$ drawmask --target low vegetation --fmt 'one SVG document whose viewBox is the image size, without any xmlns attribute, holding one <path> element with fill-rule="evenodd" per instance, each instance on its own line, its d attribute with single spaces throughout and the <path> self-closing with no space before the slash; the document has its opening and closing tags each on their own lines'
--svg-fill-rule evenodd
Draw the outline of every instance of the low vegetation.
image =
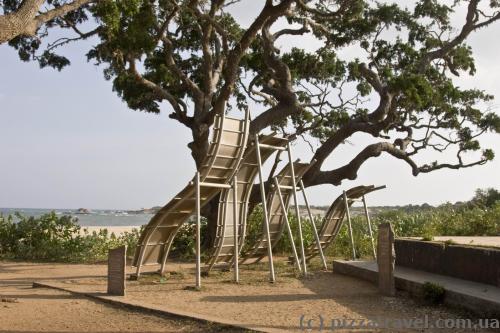
<svg viewBox="0 0 500 333">
<path fill-rule="evenodd" d="M 477 190 L 475 196 L 470 201 L 453 204 L 448 203 L 435 207 L 429 205 L 401 207 L 397 209 L 386 209 L 371 217 L 374 237 L 376 239 L 378 230 L 377 226 L 382 223 L 390 222 L 397 237 L 419 237 L 425 240 L 432 240 L 434 236 L 444 235 L 449 236 L 500 236 L 500 192 L 494 189 Z M 372 253 L 371 242 L 367 223 L 363 215 L 359 215 L 352 218 L 353 234 L 357 257 L 369 257 Z M 345 223 L 336 239 L 326 251 L 326 255 L 336 257 L 351 258 L 351 243 L 346 225 Z M 247 230 L 249 234 L 247 240 L 256 238 L 257 232 L 261 232 L 262 210 L 256 209 L 250 217 Z M 285 234 L 275 248 L 275 252 L 286 254 L 292 253 L 289 240 Z M 314 242 L 311 225 L 306 219 L 303 224 L 304 244 L 308 246 Z M 290 214 L 289 218 L 294 235 L 298 236 L 297 221 L 294 215 Z M 318 227 L 321 223 L 321 217 L 314 220 Z M 294 242 L 299 245 L 297 236 Z"/>
<path fill-rule="evenodd" d="M 445 291 L 444 287 L 438 284 L 433 283 L 429 282 L 425 282 L 422 286 L 422 296 L 425 301 L 431 304 L 437 305 L 443 303 L 445 296 L 446 291 Z"/>
<path fill-rule="evenodd" d="M 90 263 L 106 260 L 108 249 L 127 244 L 129 255 L 133 255 L 140 233 L 137 229 L 117 236 L 105 230 L 98 232 L 89 232 L 78 224 L 78 220 L 70 216 L 59 216 L 53 213 L 37 217 L 28 217 L 18 214 L 11 216 L 0 215 L 0 258 L 37 261 L 80 262 Z M 412 205 L 410 210 L 404 207 L 383 211 L 372 217 L 373 232 L 376 240 L 378 223 L 391 222 L 397 237 L 420 237 L 424 240 L 432 240 L 433 236 L 441 235 L 452 236 L 500 236 L 500 193 L 492 189 L 477 191 L 473 199 L 467 202 L 454 204 L 446 204 L 436 207 L 425 206 L 418 208 Z M 194 258 L 194 224 L 185 224 L 179 231 L 172 247 L 172 256 L 183 259 Z M 369 257 L 372 253 L 368 227 L 364 216 L 354 216 L 352 221 L 357 257 Z M 345 224 L 335 241 L 326 251 L 327 256 L 351 258 L 350 240 Z M 246 243 L 243 249 L 243 253 L 249 250 L 249 245 L 255 241 L 262 231 L 262 209 L 258 206 L 250 216 L 248 221 Z M 289 255 L 291 251 L 291 245 L 286 232 L 277 245 L 274 252 L 278 254 Z M 305 246 L 311 245 L 314 241 L 311 223 L 305 218 L 302 225 Z M 289 217 L 296 244 L 298 247 L 298 226 L 296 217 L 291 213 Z M 206 221 L 202 221 L 202 235 L 205 234 Z M 318 227 L 322 220 L 318 217 L 315 222 Z"/>
<path fill-rule="evenodd" d="M 86 262 L 95 262 L 107 259 L 108 249 L 124 245 L 128 245 L 128 250 L 132 252 L 136 245 L 139 235 L 139 230 L 124 233 L 118 237 L 104 229 L 97 232 L 89 232 L 78 224 L 78 220 L 70 216 L 58 216 L 54 212 L 38 217 L 28 217 L 18 214 L 11 216 L 0 216 L 0 258 L 36 261 Z"/>
<path fill-rule="evenodd" d="M 487 205 L 478 202 L 473 199 L 471 202 L 452 205 L 453 204 L 446 204 L 429 209 L 419 210 L 415 210 L 408 212 L 401 210 L 383 212 L 379 214 L 372 219 L 376 233 L 377 225 L 386 222 L 390 222 L 397 237 L 420 237 L 424 240 L 432 240 L 434 236 L 446 235 L 447 236 L 500 236 L 500 199 Z M 354 233 L 358 235 L 356 240 L 359 240 L 358 251 L 361 255 L 369 255 L 368 247 L 366 245 L 367 239 L 366 224 L 363 218 L 357 216 L 354 223 Z M 345 247 L 338 248 L 338 252 L 345 254 Z M 347 235 L 345 230 L 343 230 L 344 238 L 348 240 Z"/>
</svg>

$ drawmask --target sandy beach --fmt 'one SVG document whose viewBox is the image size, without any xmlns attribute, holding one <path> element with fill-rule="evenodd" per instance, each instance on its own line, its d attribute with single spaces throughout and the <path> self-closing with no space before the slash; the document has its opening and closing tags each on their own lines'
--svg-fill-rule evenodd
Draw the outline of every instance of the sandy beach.
<svg viewBox="0 0 500 333">
<path fill-rule="evenodd" d="M 432 240 L 443 242 L 450 241 L 453 243 L 465 245 L 476 246 L 500 247 L 500 236 L 435 236 Z M 415 239 L 422 239 L 419 237 L 409 237 Z"/>
<path fill-rule="evenodd" d="M 82 226 L 81 231 L 80 229 L 80 234 L 84 234 L 86 229 L 89 233 L 95 232 L 99 232 L 100 230 L 107 229 L 109 233 L 114 233 L 117 237 L 125 232 L 131 232 L 135 229 L 140 230 L 141 226 L 88 226 Z"/>
</svg>

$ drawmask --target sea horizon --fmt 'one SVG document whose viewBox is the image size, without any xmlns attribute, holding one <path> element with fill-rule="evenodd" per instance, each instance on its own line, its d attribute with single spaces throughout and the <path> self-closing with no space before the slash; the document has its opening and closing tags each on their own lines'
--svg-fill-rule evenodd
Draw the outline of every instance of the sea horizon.
<svg viewBox="0 0 500 333">
<path fill-rule="evenodd" d="M 88 209 L 88 212 L 84 213 L 78 213 L 79 208 L 75 209 L 71 208 L 20 208 L 0 207 L 0 213 L 4 215 L 14 215 L 16 212 L 26 216 L 40 217 L 39 216 L 53 212 L 59 216 L 70 215 L 78 220 L 78 224 L 84 227 L 89 226 L 105 227 L 106 226 L 140 226 L 148 223 L 154 214 L 140 210 L 110 209 Z"/>
</svg>

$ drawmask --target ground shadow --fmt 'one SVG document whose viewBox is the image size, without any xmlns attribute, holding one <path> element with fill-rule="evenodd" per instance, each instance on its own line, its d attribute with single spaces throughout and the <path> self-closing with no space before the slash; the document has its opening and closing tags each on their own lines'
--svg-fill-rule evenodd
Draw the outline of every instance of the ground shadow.
<svg viewBox="0 0 500 333">
<path fill-rule="evenodd" d="M 84 298 L 83 296 L 77 295 L 73 295 L 68 293 L 66 294 L 61 293 L 61 294 L 54 295 L 34 294 L 0 294 L 0 299 L 43 299 L 47 300 L 52 299 L 73 299 Z"/>
<path fill-rule="evenodd" d="M 285 302 L 306 300 L 325 299 L 329 299 L 330 297 L 318 294 L 286 294 L 282 295 L 260 295 L 238 296 L 208 296 L 201 298 L 201 301 L 214 302 L 227 302 L 231 303 L 252 302 Z"/>
</svg>

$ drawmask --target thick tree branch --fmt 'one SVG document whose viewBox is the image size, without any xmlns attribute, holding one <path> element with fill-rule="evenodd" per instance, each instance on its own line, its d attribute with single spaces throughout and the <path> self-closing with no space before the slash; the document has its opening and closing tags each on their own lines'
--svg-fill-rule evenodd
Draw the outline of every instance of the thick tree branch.
<svg viewBox="0 0 500 333">
<path fill-rule="evenodd" d="M 294 0 L 282 0 L 279 4 L 273 5 L 273 0 L 266 0 L 266 4 L 262 10 L 230 52 L 227 59 L 223 72 L 224 85 L 221 87 L 220 92 L 215 101 L 213 109 L 210 116 L 212 121 L 216 114 L 220 114 L 224 111 L 226 103 L 230 97 L 236 83 L 239 70 L 240 61 L 246 51 L 264 25 L 271 17 L 284 15 L 289 9 Z"/>
<path fill-rule="evenodd" d="M 39 28 L 45 23 L 79 8 L 89 3 L 98 1 L 100 0 L 77 0 L 52 9 L 38 15 L 41 7 L 45 2 L 45 0 L 24 0 L 18 10 L 12 13 L 0 16 L 0 44 L 7 42 L 19 36 L 34 36 Z"/>
<path fill-rule="evenodd" d="M 251 121 L 250 128 L 250 132 L 253 134 L 258 133 L 262 130 L 272 125 L 276 124 L 280 122 L 284 119 L 293 114 L 300 112 L 300 109 L 296 106 L 280 103 L 276 104 L 278 105 L 272 107 L 258 115 L 255 119 Z"/>
<path fill-rule="evenodd" d="M 179 99 L 174 96 L 169 92 L 153 82 L 145 78 L 138 72 L 136 68 L 134 59 L 128 59 L 129 65 L 128 71 L 137 79 L 138 83 L 139 82 L 143 85 L 148 88 L 156 94 L 159 100 L 167 100 L 173 108 L 174 112 L 169 117 L 177 120 L 186 126 L 192 129 L 193 123 L 193 118 L 187 116 L 187 106 L 183 101 Z"/>
<path fill-rule="evenodd" d="M 378 143 L 372 144 L 365 148 L 349 163 L 337 169 L 326 171 L 319 171 L 313 179 L 304 179 L 306 186 L 312 186 L 322 184 L 340 185 L 343 179 L 353 180 L 357 178 L 358 169 L 370 158 L 380 156 L 381 152 L 386 152 L 399 159 L 401 159 L 408 163 L 411 167 L 414 175 L 418 174 L 418 166 L 407 156 L 405 152 L 399 149 L 389 142 L 382 142 Z"/>
</svg>

